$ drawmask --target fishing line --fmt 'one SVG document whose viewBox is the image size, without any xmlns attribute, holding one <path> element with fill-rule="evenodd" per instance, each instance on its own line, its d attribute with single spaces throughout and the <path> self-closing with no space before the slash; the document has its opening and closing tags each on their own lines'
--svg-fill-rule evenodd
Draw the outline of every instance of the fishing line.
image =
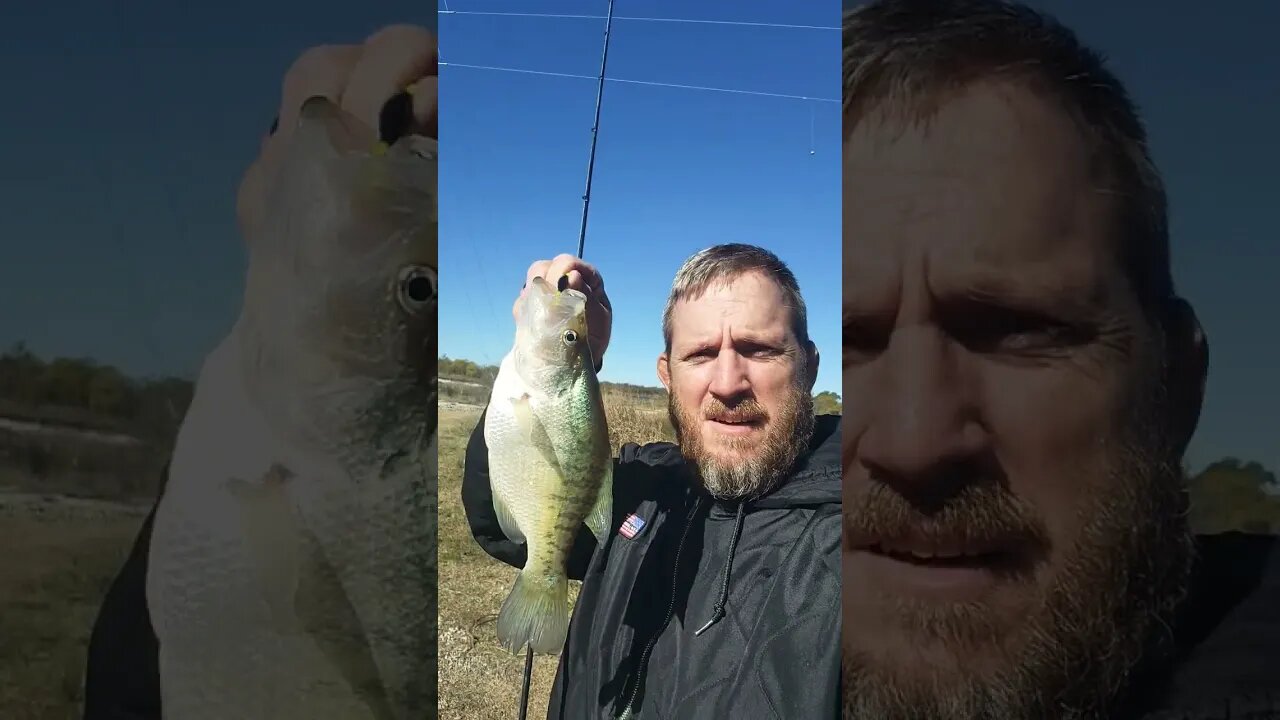
<svg viewBox="0 0 1280 720">
<path fill-rule="evenodd" d="M 815 154 L 815 132 L 814 128 L 815 122 L 815 106 L 810 105 L 810 154 L 811 156 Z"/>
<path fill-rule="evenodd" d="M 442 55 L 440 49 L 438 19 L 437 17 L 436 40 L 436 58 L 437 64 L 440 64 L 442 60 Z M 446 14 L 454 14 L 449 8 L 447 0 L 441 0 L 444 10 L 437 10 L 437 15 Z"/>
<path fill-rule="evenodd" d="M 838 103 L 838 99 L 780 93 L 675 83 L 618 78 L 605 77 L 604 81 L 609 82 L 692 90 L 717 92 L 775 98 L 817 102 Z M 439 63 L 443 67 L 454 67 L 556 77 L 599 80 L 598 76 L 507 67 L 460 63 Z"/>
<path fill-rule="evenodd" d="M 624 21 L 687 24 L 703 24 L 733 26 L 821 30 L 839 30 L 839 27 L 795 24 L 679 18 L 616 16 L 612 20 Z M 439 14 L 482 16 L 537 18 L 558 19 L 603 19 L 607 20 L 609 16 L 578 14 L 564 14 L 474 11 L 451 11 L 446 9 Z"/>
</svg>

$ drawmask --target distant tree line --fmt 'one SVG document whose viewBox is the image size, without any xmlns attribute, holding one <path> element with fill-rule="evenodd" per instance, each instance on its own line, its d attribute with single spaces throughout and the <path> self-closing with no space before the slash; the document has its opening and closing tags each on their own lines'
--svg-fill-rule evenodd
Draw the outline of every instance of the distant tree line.
<svg viewBox="0 0 1280 720">
<path fill-rule="evenodd" d="M 86 358 L 65 358 L 41 359 L 20 342 L 0 355 L 0 415 L 82 428 L 123 432 L 162 442 L 172 438 L 191 401 L 194 386 L 190 380 L 176 377 L 132 378 L 115 367 Z"/>
<path fill-rule="evenodd" d="M 498 366 L 481 366 L 471 361 L 463 359 L 452 359 L 447 356 L 441 356 L 438 360 L 438 373 L 440 377 L 448 379 L 464 380 L 490 384 L 497 377 Z"/>
<path fill-rule="evenodd" d="M 814 407 L 815 413 L 819 415 L 828 414 L 842 414 L 842 405 L 840 396 L 834 392 L 828 391 L 824 391 L 814 395 Z"/>
<path fill-rule="evenodd" d="M 1210 464 L 1190 480 L 1191 509 L 1190 518 L 1193 526 L 1203 531 L 1215 532 L 1235 529 L 1252 532 L 1280 532 L 1280 485 L 1275 474 L 1256 462 L 1243 462 L 1236 458 L 1229 457 Z"/>
<path fill-rule="evenodd" d="M 438 371 L 441 378 L 473 382 L 489 385 L 496 378 L 498 366 L 483 366 L 466 359 L 454 359 L 442 355 L 438 360 Z M 626 383 L 601 382 L 602 387 L 616 393 L 628 394 L 647 399 L 666 396 L 665 389 L 655 386 L 644 386 Z M 834 392 L 824 391 L 814 395 L 815 411 L 819 414 L 841 414 L 842 408 L 840 396 Z"/>
</svg>

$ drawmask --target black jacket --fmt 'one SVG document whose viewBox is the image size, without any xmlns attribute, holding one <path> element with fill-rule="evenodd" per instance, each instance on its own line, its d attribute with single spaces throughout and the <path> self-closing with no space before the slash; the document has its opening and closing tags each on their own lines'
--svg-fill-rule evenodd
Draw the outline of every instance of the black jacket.
<svg viewBox="0 0 1280 720">
<path fill-rule="evenodd" d="M 161 720 L 158 660 L 158 643 L 148 612 L 145 583 L 150 539 L 156 509 L 154 506 L 141 528 L 134 545 L 121 571 L 108 589 L 90 636 L 84 692 L 84 720 Z"/>
<path fill-rule="evenodd" d="M 1190 594 L 1175 622 L 1177 650 L 1171 672 L 1162 673 L 1138 692 L 1137 709 L 1131 716 L 1149 720 L 1280 720 L 1280 537 L 1229 532 L 1198 537 L 1198 555 L 1192 577 Z"/>
<path fill-rule="evenodd" d="M 745 505 L 718 502 L 693 489 L 677 447 L 667 443 L 625 446 L 615 462 L 612 531 L 602 549 L 584 524 L 569 562 L 569 577 L 583 581 L 550 700 L 549 719 L 617 718 L 630 703 L 634 718 L 721 718 L 802 720 L 839 717 L 841 530 L 840 417 L 819 417 L 811 450 L 788 481 L 768 496 Z M 524 566 L 526 546 L 511 543 L 500 529 L 492 507 L 482 417 L 467 448 L 462 495 L 473 535 L 489 555 L 517 567 Z M 630 539 L 618 531 L 632 513 L 643 520 L 643 527 Z"/>
</svg>

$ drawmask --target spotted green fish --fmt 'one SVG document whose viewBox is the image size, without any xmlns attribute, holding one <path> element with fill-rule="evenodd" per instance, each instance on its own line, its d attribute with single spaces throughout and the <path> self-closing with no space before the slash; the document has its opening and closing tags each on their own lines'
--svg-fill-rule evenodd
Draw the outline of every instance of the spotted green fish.
<svg viewBox="0 0 1280 720">
<path fill-rule="evenodd" d="M 387 148 L 365 125 L 327 100 L 315 98 L 305 104 L 265 201 L 264 224 L 246 237 L 249 262 L 241 313 L 229 333 L 205 361 L 178 438 L 149 546 L 147 602 L 159 645 L 160 687 L 164 720 L 287 719 L 408 720 L 435 716 L 437 699 L 436 486 L 437 166 L 435 141 L 410 135 Z"/>
<path fill-rule="evenodd" d="M 504 534 L 513 541 L 527 544 L 527 560 L 501 610 L 496 624 L 499 642 L 514 653 L 527 644 L 537 653 L 556 654 L 563 648 L 568 628 L 566 558 L 584 521 L 602 544 L 611 521 L 612 457 L 607 423 L 594 363 L 587 343 L 586 296 L 575 290 L 557 291 L 539 277 L 534 279 L 522 301 L 514 346 L 501 363 L 493 388 L 484 426 L 494 507 Z"/>
</svg>

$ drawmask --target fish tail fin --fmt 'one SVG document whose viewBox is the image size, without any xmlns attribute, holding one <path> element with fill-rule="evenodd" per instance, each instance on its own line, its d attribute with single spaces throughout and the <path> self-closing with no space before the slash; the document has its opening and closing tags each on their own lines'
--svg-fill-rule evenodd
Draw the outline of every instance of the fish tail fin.
<svg viewBox="0 0 1280 720">
<path fill-rule="evenodd" d="M 566 576 L 530 575 L 522 570 L 517 576 L 512 589 L 502 606 L 497 621 L 497 636 L 502 645 L 514 653 L 527 644 L 538 654 L 559 654 L 567 637 L 569 617 L 568 610 L 568 585 Z"/>
</svg>

